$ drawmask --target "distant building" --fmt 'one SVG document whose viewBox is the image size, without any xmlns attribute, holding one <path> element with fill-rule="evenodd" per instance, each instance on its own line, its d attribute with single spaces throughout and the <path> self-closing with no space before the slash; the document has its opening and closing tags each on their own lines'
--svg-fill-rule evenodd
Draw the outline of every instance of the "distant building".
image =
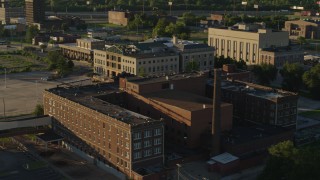
<svg viewBox="0 0 320 180">
<path fill-rule="evenodd" d="M 134 15 L 133 14 L 128 12 L 122 11 L 108 11 L 108 23 L 114 24 L 118 25 L 127 26 L 129 21 L 130 17 Z"/>
<path fill-rule="evenodd" d="M 238 81 L 222 81 L 221 89 L 222 95 L 221 97 L 222 101 L 233 104 L 233 114 L 234 124 L 238 125 L 247 122 L 249 122 L 287 127 L 295 127 L 297 118 L 297 110 L 298 94 L 282 90 L 275 89 L 251 83 Z M 210 82 L 207 86 L 208 94 L 212 94 L 212 85 Z"/>
<path fill-rule="evenodd" d="M 94 71 L 99 74 L 111 77 L 115 76 L 120 73 L 123 72 L 129 73 L 134 75 L 155 76 L 174 74 L 181 72 L 185 72 L 187 64 L 193 62 L 199 67 L 198 71 L 207 71 L 213 69 L 214 55 L 214 49 L 206 44 L 196 43 L 190 41 L 178 40 L 173 37 L 173 42 L 166 40 L 155 40 L 128 45 L 118 46 L 117 45 L 106 48 L 106 50 L 95 50 L 94 57 Z M 117 60 L 112 60 L 112 58 L 116 58 Z"/>
<path fill-rule="evenodd" d="M 163 44 L 154 42 L 156 43 L 139 43 L 123 47 L 119 46 L 112 46 L 104 50 L 94 50 L 94 71 L 99 74 L 104 75 L 108 77 L 112 77 L 116 76 L 122 72 L 131 73 L 129 74 L 147 76 L 169 74 L 175 73 L 179 72 L 179 56 L 176 52 L 170 51 L 164 51 L 168 47 Z"/>
<path fill-rule="evenodd" d="M 238 69 L 237 68 L 235 64 L 224 64 L 222 68 L 222 77 L 224 77 L 228 80 L 238 80 L 248 82 L 252 82 L 253 78 L 253 75 L 251 71 Z"/>
<path fill-rule="evenodd" d="M 6 24 L 10 23 L 10 19 L 13 18 L 23 17 L 25 16 L 25 12 L 23 8 L 21 7 L 10 7 L 9 1 L 7 0 L 0 0 L 0 22 L 1 20 L 2 24 Z"/>
<path fill-rule="evenodd" d="M 131 111 L 112 103 L 115 97 L 121 96 L 121 93 L 116 93 L 116 90 L 112 90 L 106 85 L 102 84 L 98 86 L 94 85 L 90 85 L 78 87 L 59 87 L 47 90 L 43 94 L 44 113 L 53 118 L 53 128 L 55 132 L 64 137 L 65 141 L 86 153 L 94 157 L 94 159 L 104 162 L 108 165 L 124 173 L 130 178 L 143 180 L 146 176 L 152 179 L 154 178 L 158 179 L 157 174 L 163 169 L 164 155 L 164 130 L 163 121 L 158 119 L 153 119 Z"/>
<path fill-rule="evenodd" d="M 109 31 L 104 29 L 94 29 L 92 30 L 88 30 L 87 34 L 88 38 L 99 38 L 104 39 L 111 35 L 110 29 Z"/>
<path fill-rule="evenodd" d="M 77 38 L 76 43 L 64 44 L 59 45 L 63 55 L 68 58 L 71 59 L 82 60 L 90 62 L 93 62 L 93 50 L 96 49 L 103 49 L 105 46 L 105 42 L 102 40 L 95 39 L 91 38 L 85 38 L 81 39 L 78 39 Z"/>
<path fill-rule="evenodd" d="M 214 21 L 215 24 L 223 24 L 225 19 L 223 14 L 211 14 L 210 16 L 210 20 Z"/>
<path fill-rule="evenodd" d="M 302 50 L 298 49 L 292 49 L 289 47 L 282 47 L 280 48 L 265 48 L 260 50 L 260 58 L 259 58 L 261 63 L 271 64 L 277 67 L 278 68 L 282 68 L 285 63 L 298 63 L 302 64 L 304 60 L 304 53 Z"/>
<path fill-rule="evenodd" d="M 319 39 L 320 37 L 320 23 L 315 21 L 296 20 L 294 21 L 287 21 L 285 22 L 285 26 L 283 30 L 288 31 L 289 33 L 290 38 L 295 39 L 296 39 L 301 36 L 307 39 Z"/>
<path fill-rule="evenodd" d="M 173 37 L 172 42 L 173 40 L 173 46 L 177 48 L 177 52 L 179 53 L 179 72 L 183 72 L 187 71 L 187 67 L 189 63 L 195 62 L 198 66 L 199 67 L 199 71 L 206 71 L 211 70 L 213 69 L 214 59 L 214 48 L 209 46 L 206 44 L 190 42 L 191 41 L 182 41 L 184 40 L 179 41 L 176 37 Z"/>
<path fill-rule="evenodd" d="M 17 18 L 10 18 L 10 22 L 8 23 L 13 24 L 24 24 L 25 26 L 26 22 L 26 19 L 24 18 L 19 17 Z"/>
<path fill-rule="evenodd" d="M 243 60 L 249 65 L 261 64 L 260 55 L 260 49 L 274 47 L 281 47 L 289 45 L 289 39 L 288 32 L 280 31 L 276 31 L 269 29 L 257 29 L 257 25 L 253 26 L 248 26 L 244 24 L 241 24 L 236 27 L 222 28 L 209 28 L 208 39 L 208 45 L 209 45 L 215 48 L 215 52 L 217 56 L 221 56 L 228 57 L 232 58 L 238 61 Z"/>
<path fill-rule="evenodd" d="M 45 1 L 41 0 L 25 0 L 26 16 L 26 21 L 29 26 L 29 24 L 38 23 L 43 23 L 45 20 Z"/>
<path fill-rule="evenodd" d="M 58 33 L 40 33 L 33 38 L 32 43 L 32 44 L 37 45 L 40 43 L 38 42 L 43 42 L 47 43 L 51 40 L 54 40 L 56 44 L 72 43 L 76 43 L 76 40 L 81 38 L 81 36 L 77 35 L 69 34 L 65 34 L 57 32 Z"/>
</svg>

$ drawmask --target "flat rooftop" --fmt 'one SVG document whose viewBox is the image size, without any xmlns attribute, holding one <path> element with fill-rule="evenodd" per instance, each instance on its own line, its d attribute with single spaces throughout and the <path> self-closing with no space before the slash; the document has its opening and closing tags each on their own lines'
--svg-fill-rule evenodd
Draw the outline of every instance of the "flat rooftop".
<svg viewBox="0 0 320 180">
<path fill-rule="evenodd" d="M 247 95 L 254 96 L 262 98 L 269 100 L 275 100 L 278 98 L 280 98 L 290 96 L 297 96 L 297 94 L 291 92 L 278 89 L 268 88 L 270 87 L 263 86 L 256 84 L 239 81 L 234 81 L 234 82 L 226 80 L 225 80 L 221 82 L 221 88 L 226 90 L 239 92 L 240 91 L 246 93 Z M 208 84 L 212 86 L 212 81 L 209 81 Z"/>
<path fill-rule="evenodd" d="M 183 74 L 178 74 L 167 76 L 148 77 L 147 78 L 137 77 L 131 77 L 127 78 L 127 81 L 133 83 L 141 85 L 146 84 L 150 84 L 154 83 L 165 82 L 171 80 L 169 81 L 179 80 L 191 78 L 195 78 L 199 77 L 204 76 L 203 74 L 199 73 L 187 73 Z"/>
<path fill-rule="evenodd" d="M 94 84 L 96 85 L 76 86 L 72 87 L 70 86 L 66 86 L 54 88 L 47 90 L 49 92 L 77 103 L 81 105 L 116 119 L 124 123 L 134 126 L 142 124 L 153 123 L 158 123 L 159 121 L 128 110 L 121 107 L 117 105 L 112 104 L 99 98 L 101 96 L 113 93 L 119 93 L 116 88 L 112 87 L 108 84 Z"/>
<path fill-rule="evenodd" d="M 92 38 L 82 38 L 78 40 L 81 40 L 79 41 L 86 42 L 100 42 L 105 40 L 96 39 Z"/>
<path fill-rule="evenodd" d="M 131 53 L 126 53 L 125 56 L 134 57 L 139 59 L 152 58 L 159 57 L 174 56 L 179 56 L 179 54 L 174 52 L 157 52 L 153 53 L 135 53 L 129 54 Z"/>
<path fill-rule="evenodd" d="M 289 131 L 288 129 L 281 127 L 274 126 L 268 125 L 252 125 L 254 126 L 239 127 L 235 127 L 225 135 L 222 135 L 222 142 L 225 144 L 241 144 L 249 142 L 252 142 L 253 140 L 264 139 L 273 136 L 281 134 Z"/>
<path fill-rule="evenodd" d="M 212 99 L 202 96 L 194 94 L 181 91 L 173 90 L 162 90 L 164 91 L 160 91 L 152 93 L 143 94 L 143 96 L 150 99 L 150 100 L 159 102 L 173 106 L 186 110 L 191 111 L 195 111 L 202 110 L 204 105 L 206 109 L 207 108 L 213 108 L 212 103 Z"/>
</svg>

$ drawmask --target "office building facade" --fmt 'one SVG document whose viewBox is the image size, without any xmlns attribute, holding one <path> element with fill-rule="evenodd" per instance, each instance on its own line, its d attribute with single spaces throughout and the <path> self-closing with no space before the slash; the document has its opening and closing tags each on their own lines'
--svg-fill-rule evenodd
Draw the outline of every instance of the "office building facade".
<svg viewBox="0 0 320 180">
<path fill-rule="evenodd" d="M 29 24 L 38 23 L 43 23 L 45 20 L 45 1 L 43 0 L 25 0 L 26 16 L 26 21 L 29 26 Z"/>
<path fill-rule="evenodd" d="M 246 62 L 247 65 L 251 65 L 262 64 L 259 58 L 260 54 L 260 49 L 264 48 L 289 46 L 289 39 L 288 32 L 280 31 L 274 31 L 270 29 L 265 29 L 251 30 L 245 26 L 242 27 L 238 29 L 226 28 L 209 28 L 208 39 L 208 45 L 215 48 L 215 54 L 218 56 L 230 57 L 238 61 L 242 60 Z"/>
</svg>

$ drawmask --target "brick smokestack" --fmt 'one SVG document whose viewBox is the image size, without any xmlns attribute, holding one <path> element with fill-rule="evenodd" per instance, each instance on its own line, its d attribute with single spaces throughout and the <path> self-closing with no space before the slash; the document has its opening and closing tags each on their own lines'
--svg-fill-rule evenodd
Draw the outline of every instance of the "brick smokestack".
<svg viewBox="0 0 320 180">
<path fill-rule="evenodd" d="M 221 95 L 221 70 L 219 69 L 214 69 L 214 83 L 213 100 L 213 104 L 212 129 L 211 134 L 212 132 L 212 155 L 216 155 L 220 153 L 220 142 L 221 122 L 221 99 L 220 101 Z"/>
</svg>

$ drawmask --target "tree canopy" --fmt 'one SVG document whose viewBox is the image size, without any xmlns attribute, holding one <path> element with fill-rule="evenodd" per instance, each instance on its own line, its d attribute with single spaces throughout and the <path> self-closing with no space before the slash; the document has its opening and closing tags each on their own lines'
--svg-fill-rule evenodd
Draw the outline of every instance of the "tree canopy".
<svg viewBox="0 0 320 180">
<path fill-rule="evenodd" d="M 199 71 L 200 67 L 199 68 L 199 63 L 193 60 L 189 61 L 186 65 L 185 71 L 188 72 Z"/>
<path fill-rule="evenodd" d="M 67 73 L 71 72 L 74 66 L 73 62 L 70 60 L 65 59 L 59 51 L 50 51 L 48 54 L 47 59 L 46 57 L 48 64 L 49 62 L 49 70 L 56 70 L 58 74 L 62 76 L 67 74 Z"/>
<path fill-rule="evenodd" d="M 43 105 L 39 104 L 37 104 L 33 113 L 33 114 L 37 116 L 41 116 L 44 115 L 44 110 Z"/>
<path fill-rule="evenodd" d="M 313 67 L 308 71 L 306 71 L 303 75 L 303 81 L 306 85 L 313 97 L 317 99 L 320 99 L 320 64 L 317 64 L 317 65 Z"/>
<path fill-rule="evenodd" d="M 259 65 L 254 65 L 252 71 L 257 79 L 258 83 L 263 84 L 261 85 L 266 85 L 270 84 L 271 81 L 275 80 L 277 75 L 277 71 L 278 71 L 276 67 L 270 64 L 264 64 L 266 63 Z"/>
<path fill-rule="evenodd" d="M 153 34 L 152 32 L 153 37 L 158 36 L 163 36 L 170 37 L 174 35 L 181 39 L 189 39 L 190 35 L 190 29 L 183 24 L 184 23 L 178 23 L 174 24 L 172 23 L 168 23 L 164 18 L 160 18 L 162 19 L 159 19 L 157 24 L 153 29 Z"/>
<path fill-rule="evenodd" d="M 269 148 L 269 152 L 270 156 L 268 160 L 265 168 L 258 178 L 258 180 L 283 179 L 298 180 L 302 179 L 307 180 L 320 179 L 320 173 L 319 168 L 320 170 L 320 152 L 319 145 L 317 144 L 310 145 L 306 147 L 296 148 L 291 141 L 285 141 L 280 143 Z"/>
<path fill-rule="evenodd" d="M 38 26 L 30 25 L 32 26 L 28 26 L 26 32 L 25 41 L 29 43 L 32 43 L 32 39 L 37 35 L 39 31 L 37 27 Z"/>
<path fill-rule="evenodd" d="M 301 65 L 297 63 L 284 63 L 286 64 L 282 67 L 284 68 L 280 70 L 280 74 L 281 74 L 283 78 L 282 87 L 283 89 L 291 91 L 295 91 L 295 92 L 299 91 L 302 84 L 302 76 L 304 72 L 304 71 Z"/>
</svg>

